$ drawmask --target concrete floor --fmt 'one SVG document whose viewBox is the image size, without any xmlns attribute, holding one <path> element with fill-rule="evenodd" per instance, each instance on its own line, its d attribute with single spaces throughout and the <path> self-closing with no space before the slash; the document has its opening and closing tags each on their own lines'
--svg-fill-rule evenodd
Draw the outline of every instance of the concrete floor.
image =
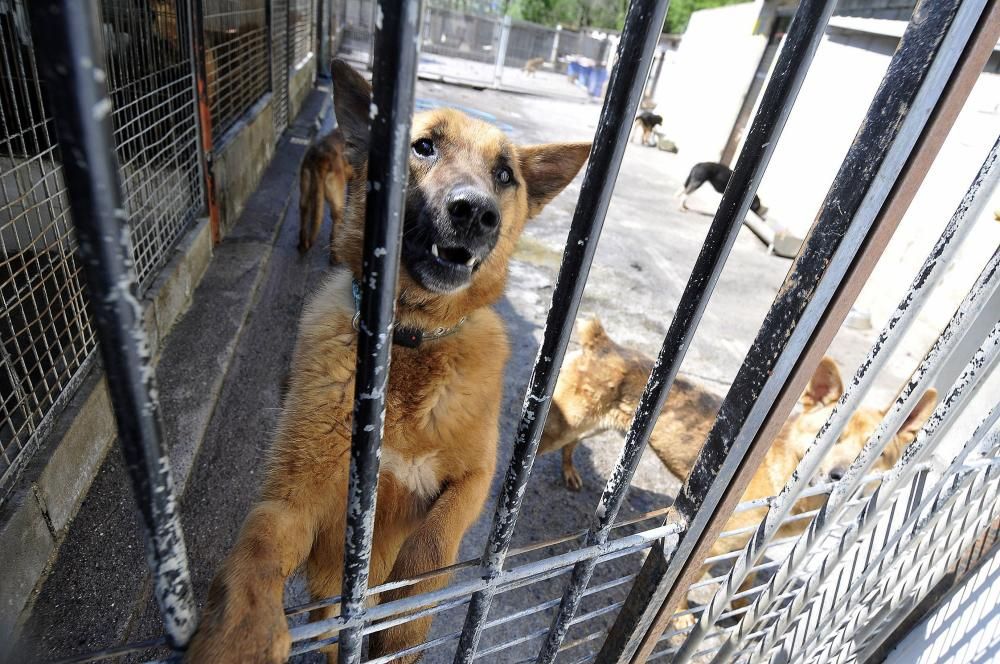
<svg viewBox="0 0 1000 664">
<path fill-rule="evenodd" d="M 257 242 L 273 241 L 270 258 L 256 282 L 235 287 L 252 288 L 252 304 L 237 337 L 234 358 L 219 386 L 219 399 L 180 501 L 196 595 L 203 601 L 212 572 L 231 544 L 257 489 L 262 461 L 274 429 L 282 381 L 289 360 L 303 298 L 317 283 L 327 266 L 319 250 L 301 260 L 296 252 L 297 194 L 293 193 L 285 214 L 264 221 Z M 678 210 L 672 197 L 689 165 L 702 158 L 629 145 L 581 308 L 584 314 L 600 316 L 613 338 L 655 355 L 709 224 L 710 215 Z M 117 447 L 96 481 L 25 626 L 24 651 L 32 662 L 156 636 L 161 632 L 144 571 L 141 542 Z M 743 229 L 681 371 L 721 395 L 734 376 L 791 261 L 769 255 L 757 238 Z M 499 466 L 506 466 L 530 368 L 536 352 L 581 176 L 530 225 L 513 262 L 507 297 L 498 305 L 512 340 L 513 359 L 508 368 L 503 398 Z M 587 528 L 621 445 L 620 437 L 601 434 L 577 449 L 577 464 L 586 485 L 580 493 L 569 493 L 562 484 L 558 455 L 541 457 L 536 464 L 515 535 L 514 546 L 543 542 Z M 417 92 L 424 105 L 457 105 L 493 115 L 519 143 L 590 139 L 597 125 L 600 105 L 420 82 Z M 202 384 L 198 355 L 189 351 L 228 309 L 217 303 L 228 295 L 208 280 L 196 291 L 194 305 L 169 341 L 165 356 L 173 365 L 160 368 L 176 391 L 197 397 Z M 679 485 L 651 452 L 641 462 L 621 516 L 625 520 L 669 505 Z M 492 620 L 562 595 L 566 574 L 497 596 L 491 615 Z M 481 644 L 484 649 L 543 630 L 552 618 L 550 610 L 488 629 Z M 495 479 L 491 501 L 462 543 L 461 560 L 478 558 L 486 538 L 501 474 Z M 636 573 L 642 556 L 636 553 L 599 565 L 592 586 Z M 842 362 L 856 362 L 866 347 L 865 335 L 847 330 L 833 352 Z M 611 606 L 625 598 L 628 583 L 586 597 L 580 615 Z M 535 655 L 538 639 L 484 656 L 484 662 L 514 662 Z M 268 171 L 262 190 L 292 182 L 298 164 L 289 156 Z M 607 628 L 616 613 L 612 610 L 575 625 L 566 642 Z M 434 621 L 433 636 L 443 636 L 461 628 L 465 607 L 445 612 Z M 512 557 L 508 565 L 516 565 L 571 548 L 567 543 Z M 450 643 L 428 653 L 425 662 L 451 662 L 454 645 Z M 559 661 L 575 661 L 601 644 L 599 639 L 580 645 Z M 183 418 L 184 400 L 164 400 L 165 418 Z M 218 268 L 240 238 L 240 225 L 212 263 Z M 689 203 L 710 212 L 717 198 L 696 195 Z M 302 600 L 301 583 L 291 582 L 289 604 Z M 654 526 L 653 519 L 617 532 Z M 297 661 L 317 661 L 315 655 Z"/>
</svg>

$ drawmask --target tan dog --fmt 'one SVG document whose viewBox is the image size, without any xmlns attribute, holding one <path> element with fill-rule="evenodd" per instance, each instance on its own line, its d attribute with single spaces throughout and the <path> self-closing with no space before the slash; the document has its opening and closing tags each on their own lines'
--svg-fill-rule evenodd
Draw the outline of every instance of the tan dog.
<svg viewBox="0 0 1000 664">
<path fill-rule="evenodd" d="M 545 60 L 544 58 L 538 57 L 527 60 L 525 63 L 522 70 L 526 76 L 534 76 L 538 70 L 544 66 Z"/>
<path fill-rule="evenodd" d="M 541 453 L 562 449 L 562 473 L 568 489 L 579 490 L 583 484 L 571 458 L 581 438 L 604 429 L 625 433 L 654 362 L 638 352 L 617 345 L 594 318 L 579 325 L 580 351 L 568 357 L 562 368 L 540 446 Z M 824 357 L 799 401 L 800 412 L 789 419 L 767 453 L 740 502 L 774 496 L 783 488 L 844 390 L 839 371 L 833 359 Z M 683 481 L 690 471 L 719 410 L 720 400 L 679 375 L 648 443 L 673 475 Z M 832 450 L 823 461 L 815 479 L 824 482 L 841 478 L 882 418 L 885 412 L 870 408 L 858 408 Z M 879 459 L 874 470 L 888 470 L 900 456 L 935 406 L 936 390 L 927 390 Z M 768 508 L 763 507 L 734 514 L 724 529 L 728 531 L 758 524 L 764 517 Z M 717 556 L 744 546 L 751 532 L 717 541 L 709 555 Z M 819 508 L 825 499 L 820 495 L 799 500 L 793 509 L 794 514 Z M 803 532 L 809 520 L 803 519 L 782 526 L 781 537 Z"/>
<path fill-rule="evenodd" d="M 494 475 L 502 381 L 508 348 L 503 322 L 491 306 L 504 292 L 510 256 L 525 225 L 572 180 L 589 154 L 589 143 L 516 146 L 493 126 L 445 108 L 414 116 L 400 281 L 396 314 L 397 326 L 420 330 L 451 328 L 454 333 L 410 347 L 392 346 L 369 585 L 412 577 L 453 564 L 464 532 L 479 515 Z M 356 349 L 352 280 L 361 277 L 370 86 L 344 62 L 333 61 L 335 104 L 352 169 L 344 218 L 335 240 L 337 255 L 345 262 L 309 301 L 302 316 L 289 385 L 260 500 L 247 517 L 238 540 L 213 581 L 201 623 L 189 652 L 188 660 L 214 664 L 285 661 L 291 644 L 281 601 L 285 579 L 305 562 L 310 592 L 316 598 L 339 595 L 341 588 Z M 422 642 L 431 623 L 427 617 L 370 634 L 369 657 L 383 656 Z M 439 588 L 448 581 L 441 575 L 379 595 L 382 602 Z M 337 607 L 315 610 L 313 620 L 337 616 Z M 329 661 L 337 662 L 335 647 L 328 654 Z M 415 662 L 419 654 L 395 661 Z"/>
<path fill-rule="evenodd" d="M 329 204 L 331 217 L 331 232 L 329 248 L 332 262 L 336 258 L 333 251 L 333 241 L 343 216 L 347 183 L 353 175 L 353 170 L 347 160 L 345 139 L 340 129 L 334 129 L 331 133 L 315 141 L 306 152 L 300 170 L 300 231 L 298 249 L 301 254 L 308 252 L 316 241 L 323 220 L 324 202 Z"/>
</svg>

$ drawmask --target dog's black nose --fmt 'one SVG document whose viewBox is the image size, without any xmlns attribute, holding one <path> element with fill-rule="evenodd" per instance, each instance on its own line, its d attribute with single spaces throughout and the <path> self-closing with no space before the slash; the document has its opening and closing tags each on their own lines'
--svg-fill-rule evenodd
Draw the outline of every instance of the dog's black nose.
<svg viewBox="0 0 1000 664">
<path fill-rule="evenodd" d="M 839 481 L 842 479 L 845 473 L 843 468 L 838 467 L 831 470 L 828 474 L 829 479 L 834 482 Z"/>
<path fill-rule="evenodd" d="M 472 187 L 464 186 L 452 190 L 447 199 L 446 206 L 450 219 L 456 230 L 471 236 L 478 236 L 495 231 L 500 224 L 500 214 L 495 202 L 486 194 Z"/>
</svg>

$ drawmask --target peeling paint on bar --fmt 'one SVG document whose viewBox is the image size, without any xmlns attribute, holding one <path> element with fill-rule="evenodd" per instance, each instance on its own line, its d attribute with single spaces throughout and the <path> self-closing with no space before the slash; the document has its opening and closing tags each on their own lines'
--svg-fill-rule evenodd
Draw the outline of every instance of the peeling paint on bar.
<svg viewBox="0 0 1000 664">
<path fill-rule="evenodd" d="M 640 459 L 723 268 L 773 151 L 792 107 L 835 4 L 835 0 L 806 0 L 799 7 L 776 66 L 776 71 L 765 92 L 740 156 L 692 271 L 635 412 L 618 459 L 595 513 L 596 522 L 588 534 L 588 543 L 598 543 L 606 540 L 633 478 Z M 540 664 L 553 662 L 568 631 L 594 569 L 594 561 L 583 561 L 576 566 L 537 660 Z"/>
<path fill-rule="evenodd" d="M 28 4 L 39 69 L 45 81 L 49 106 L 63 153 L 74 157 L 63 161 L 63 169 L 71 215 L 78 238 L 91 309 L 108 380 L 119 438 L 146 535 L 147 560 L 154 580 L 154 592 L 164 623 L 169 645 L 182 650 L 195 629 L 196 618 L 183 536 L 172 485 L 169 461 L 163 449 L 154 378 L 137 287 L 127 215 L 122 206 L 121 182 L 115 155 L 105 76 L 94 75 L 93 62 L 104 62 L 95 4 L 64 0 L 38 0 Z"/>
<path fill-rule="evenodd" d="M 366 603 L 385 412 L 385 395 L 390 370 L 391 350 L 388 334 L 393 324 L 408 165 L 410 125 L 413 107 L 418 49 L 413 39 L 422 2 L 400 3 L 379 0 L 377 9 L 380 20 L 375 35 L 375 48 L 379 55 L 374 64 L 370 109 L 371 129 L 362 274 L 350 469 L 348 483 L 341 616 L 348 626 L 339 635 L 339 661 L 343 664 L 360 663 L 367 609 Z"/>
<path fill-rule="evenodd" d="M 915 319 L 989 200 L 1000 176 L 1000 138 L 998 138 L 944 230 L 914 278 L 910 287 L 882 330 L 839 401 L 807 450 L 788 483 L 774 499 L 764 521 L 759 524 L 725 581 L 711 599 L 707 608 L 675 657 L 677 664 L 687 662 L 744 581 L 750 568 L 757 564 L 771 541 L 817 470 L 822 460 L 838 439 L 854 411 L 863 401 L 877 375 Z"/>
</svg>

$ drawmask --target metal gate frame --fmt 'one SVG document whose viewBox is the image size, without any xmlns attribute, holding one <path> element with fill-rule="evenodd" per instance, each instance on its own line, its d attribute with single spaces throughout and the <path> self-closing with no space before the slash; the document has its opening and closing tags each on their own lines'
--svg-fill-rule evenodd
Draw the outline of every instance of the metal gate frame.
<svg viewBox="0 0 1000 664">
<path fill-rule="evenodd" d="M 339 640 L 341 663 L 360 662 L 363 634 L 469 602 L 464 631 L 436 641 L 459 641 L 455 662 L 472 662 L 493 595 L 504 587 L 572 566 L 574 570 L 536 661 L 553 662 L 599 558 L 652 547 L 597 658 L 602 663 L 647 660 L 766 451 L 900 219 L 991 50 L 1000 30 L 998 0 L 926 0 L 918 5 L 854 143 L 735 380 L 670 516 L 658 527 L 610 541 L 609 535 L 638 461 L 734 241 L 833 8 L 834 0 L 803 0 L 682 298 L 582 548 L 510 569 L 504 565 L 552 395 L 667 6 L 666 0 L 632 0 L 535 364 L 478 579 L 370 608 L 365 604 L 378 475 L 384 395 L 390 348 L 376 341 L 392 324 L 417 56 L 420 4 L 380 0 L 376 36 L 372 132 L 365 230 L 365 258 L 357 371 L 343 595 L 319 603 L 341 603 L 341 616 L 292 628 L 295 655 Z M 170 646 L 182 650 L 196 623 L 181 529 L 174 501 L 131 266 L 108 118 L 93 113 L 107 98 L 107 89 L 88 64 L 100 60 L 99 29 L 88 4 L 69 0 L 38 0 L 32 3 L 32 31 L 41 48 L 40 68 L 53 89 L 53 113 L 60 141 L 79 158 L 66 164 L 66 180 L 121 440 L 146 530 L 150 564 Z M 947 345 L 964 337 L 963 319 L 998 283 L 999 251 L 860 456 L 796 546 L 801 552 L 833 511 L 843 510 L 882 448 L 914 403 Z M 907 453 L 866 504 L 875 506 L 916 471 L 916 462 L 954 418 L 1000 352 L 999 321 Z M 992 463 L 983 476 L 968 474 L 941 483 L 927 498 L 916 498 L 907 518 L 936 529 L 941 521 L 921 517 L 924 508 L 945 505 L 964 490 L 963 525 L 972 513 L 977 524 L 994 517 L 996 505 L 984 511 Z M 730 597 L 772 531 L 785 500 L 794 500 L 807 478 L 798 477 L 779 496 L 717 597 Z M 801 592 L 759 641 L 761 658 L 786 636 L 777 633 L 806 598 Z M 847 631 L 816 631 L 803 637 L 843 659 Z M 994 407 L 962 451 L 979 450 L 1000 415 Z M 876 586 L 877 610 L 900 593 L 921 593 L 917 587 Z M 835 419 L 851 412 L 845 407 L 832 417 L 813 445 L 817 451 L 837 438 Z M 868 367 L 862 366 L 841 406 L 863 393 Z M 961 553 L 969 538 L 948 535 L 945 559 Z M 869 629 L 860 646 L 869 646 L 883 634 Z M 847 629 L 857 630 L 864 612 L 848 617 Z M 843 626 L 837 612 L 819 618 Z M 432 641 L 409 650 L 415 653 L 440 644 Z M 703 615 L 719 614 L 715 601 Z M 863 577 L 851 589 L 864 590 Z M 338 636 L 315 641 L 333 630 Z"/>
</svg>

